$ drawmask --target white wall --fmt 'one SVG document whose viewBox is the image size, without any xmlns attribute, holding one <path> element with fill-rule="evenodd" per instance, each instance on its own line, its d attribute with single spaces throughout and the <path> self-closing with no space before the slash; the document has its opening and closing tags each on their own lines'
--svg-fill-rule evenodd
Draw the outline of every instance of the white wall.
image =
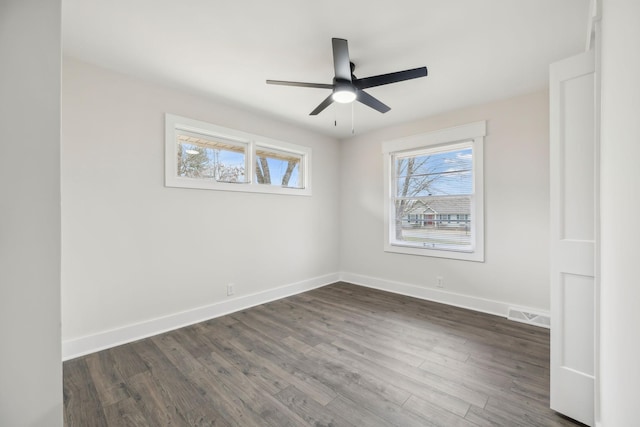
<svg viewBox="0 0 640 427">
<path fill-rule="evenodd" d="M 0 162 L 0 425 L 13 427 L 30 426 L 54 427 L 62 425 L 62 371 L 60 341 L 60 112 L 61 0 L 5 0 L 0 3 L 0 145 L 2 149 Z"/>
<path fill-rule="evenodd" d="M 543 310 L 549 309 L 549 220 L 549 154 L 548 91 L 544 91 L 452 112 L 353 138 L 342 143 L 341 181 L 343 186 L 341 201 L 341 269 L 366 284 L 379 284 L 388 289 L 412 289 L 413 294 L 453 301 L 457 299 L 434 291 L 436 276 L 444 276 L 445 291 L 472 297 L 457 301 L 462 305 L 471 305 L 487 311 L 502 311 L 506 305 L 493 305 L 482 300 L 498 301 Z M 381 142 L 472 122 L 487 119 L 487 136 L 485 140 L 485 262 L 481 263 L 388 253 L 383 252 L 383 182 Z M 389 281 L 412 286 L 397 286 Z M 421 289 L 433 290 L 425 293 Z"/>
<path fill-rule="evenodd" d="M 233 281 L 237 298 L 334 273 L 339 267 L 338 221 L 338 142 L 218 102 L 157 86 L 65 57 L 63 68 L 62 102 L 62 274 L 63 340 L 68 341 L 226 301 L 226 284 Z M 313 195 L 309 197 L 172 188 L 164 188 L 164 116 L 166 112 L 313 148 Z"/>
<path fill-rule="evenodd" d="M 638 425 L 638 386 L 640 382 L 640 340 L 637 335 L 640 325 L 640 286 L 638 278 L 640 227 L 638 223 L 640 208 L 640 194 L 638 189 L 640 181 L 640 94 L 640 30 L 637 19 L 640 15 L 640 3 L 636 0 L 604 0 L 602 12 L 602 41 L 601 78 L 602 100 L 601 131 L 601 301 L 600 370 L 600 400 L 601 418 L 598 425 L 609 427 Z"/>
</svg>

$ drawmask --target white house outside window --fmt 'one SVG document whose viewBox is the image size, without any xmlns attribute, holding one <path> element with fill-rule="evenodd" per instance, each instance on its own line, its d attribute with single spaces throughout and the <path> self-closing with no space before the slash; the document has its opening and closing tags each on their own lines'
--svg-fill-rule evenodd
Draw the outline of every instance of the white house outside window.
<svg viewBox="0 0 640 427">
<path fill-rule="evenodd" d="M 484 261 L 483 174 L 483 141 L 486 131 L 486 125 L 484 121 L 385 143 L 383 147 L 385 163 L 385 250 L 390 252 L 478 261 Z"/>
</svg>

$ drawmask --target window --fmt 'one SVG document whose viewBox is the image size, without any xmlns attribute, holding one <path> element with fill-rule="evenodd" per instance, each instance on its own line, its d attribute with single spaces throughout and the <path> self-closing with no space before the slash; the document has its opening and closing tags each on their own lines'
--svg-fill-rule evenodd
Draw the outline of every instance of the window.
<svg viewBox="0 0 640 427">
<path fill-rule="evenodd" d="M 218 182 L 246 182 L 245 172 L 247 144 L 232 141 L 194 133 L 184 131 L 176 133 L 177 157 L 177 177 L 210 180 Z"/>
<path fill-rule="evenodd" d="M 385 251 L 475 261 L 484 261 L 483 177 L 483 140 L 486 133 L 486 125 L 484 121 L 385 143 L 383 147 L 385 158 Z"/>
<path fill-rule="evenodd" d="M 289 188 L 303 188 L 301 179 L 300 170 L 303 158 L 303 155 L 265 147 L 257 146 L 256 151 L 256 182 L 261 184 L 276 185 Z"/>
<path fill-rule="evenodd" d="M 166 127 L 165 146 L 165 184 L 169 187 L 176 187 L 285 194 L 311 195 L 310 174 L 311 148 L 300 146 L 217 126 L 211 124 L 168 114 L 165 118 Z"/>
</svg>

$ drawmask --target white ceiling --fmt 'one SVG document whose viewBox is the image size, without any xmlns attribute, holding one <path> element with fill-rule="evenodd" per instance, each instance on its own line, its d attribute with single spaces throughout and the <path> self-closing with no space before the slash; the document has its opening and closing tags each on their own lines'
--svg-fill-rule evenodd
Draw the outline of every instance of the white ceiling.
<svg viewBox="0 0 640 427">
<path fill-rule="evenodd" d="M 391 111 L 383 115 L 357 102 L 353 108 L 355 129 L 358 134 L 450 110 L 534 91 L 547 85 L 549 63 L 580 52 L 586 45 L 588 0 L 324 0 L 63 0 L 63 43 L 65 55 L 148 80 L 208 96 L 231 105 L 262 114 L 331 136 L 345 138 L 351 135 L 352 105 L 334 104 L 315 117 L 308 114 L 329 94 L 329 90 L 267 85 L 265 79 L 331 83 L 333 76 L 331 37 L 347 38 L 351 59 L 356 65 L 355 76 L 364 77 L 423 66 L 429 69 L 428 77 L 366 90 L 391 107 Z"/>
</svg>

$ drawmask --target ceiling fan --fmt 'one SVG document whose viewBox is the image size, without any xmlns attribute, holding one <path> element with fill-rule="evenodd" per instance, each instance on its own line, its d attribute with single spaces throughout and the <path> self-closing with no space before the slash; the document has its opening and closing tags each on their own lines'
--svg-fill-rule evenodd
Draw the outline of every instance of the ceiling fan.
<svg viewBox="0 0 640 427">
<path fill-rule="evenodd" d="M 427 68 L 423 67 L 363 78 L 356 78 L 354 74 L 355 65 L 350 60 L 347 40 L 338 38 L 332 38 L 333 58 L 335 74 L 332 84 L 311 83 L 273 80 L 266 80 L 267 84 L 327 89 L 331 89 L 332 93 L 313 110 L 309 115 L 317 115 L 335 101 L 339 103 L 349 103 L 356 100 L 382 113 L 388 112 L 391 108 L 364 91 L 364 89 L 427 76 Z"/>
</svg>

